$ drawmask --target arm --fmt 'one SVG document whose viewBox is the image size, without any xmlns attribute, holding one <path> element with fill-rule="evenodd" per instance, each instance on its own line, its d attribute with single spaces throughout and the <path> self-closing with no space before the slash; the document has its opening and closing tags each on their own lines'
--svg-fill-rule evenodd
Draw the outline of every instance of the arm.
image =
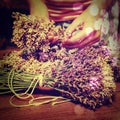
<svg viewBox="0 0 120 120">
<path fill-rule="evenodd" d="M 30 14 L 36 16 L 46 19 L 48 22 L 49 20 L 49 18 L 47 6 L 45 5 L 44 0 L 27 0 L 29 4 L 30 8 Z"/>
<path fill-rule="evenodd" d="M 93 0 L 91 4 L 82 14 L 78 16 L 66 30 L 65 36 L 66 36 L 63 41 L 63 45 L 66 47 L 71 48 L 79 47 L 82 48 L 82 47 L 87 45 L 92 44 L 98 41 L 100 37 L 100 30 L 94 30 L 94 24 L 97 19 L 99 19 L 100 15 L 99 14 L 101 9 L 106 9 L 111 5 L 113 0 L 98 0 L 100 1 L 96 0 Z M 68 37 L 68 35 L 72 35 L 72 34 L 79 25 L 81 24 L 84 23 L 84 25 L 82 29 L 83 30 L 78 31 L 77 33 L 70 37 Z"/>
</svg>

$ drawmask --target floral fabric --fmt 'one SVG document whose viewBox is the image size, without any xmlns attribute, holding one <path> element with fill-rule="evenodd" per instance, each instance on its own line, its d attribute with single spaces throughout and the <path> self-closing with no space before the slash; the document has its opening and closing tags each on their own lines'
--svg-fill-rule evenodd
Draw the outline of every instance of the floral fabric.
<svg viewBox="0 0 120 120">
<path fill-rule="evenodd" d="M 106 44 L 105 49 L 108 49 L 110 51 L 111 55 L 114 59 L 114 61 L 115 59 L 114 64 L 117 65 L 120 55 L 119 56 L 120 52 L 119 54 L 120 50 L 120 38 L 119 40 L 120 32 L 118 35 L 119 18 L 120 10 L 118 1 L 116 1 L 109 10 L 102 9 L 100 12 L 100 18 L 95 21 L 93 28 L 96 30 L 100 30 L 101 32 L 100 41 L 105 41 Z M 67 21 L 69 22 L 59 22 L 55 23 L 58 25 L 59 24 L 63 26 L 61 27 L 67 28 L 72 21 Z"/>
<path fill-rule="evenodd" d="M 118 33 L 119 17 L 119 6 L 117 1 L 111 8 L 111 9 L 107 11 L 103 10 L 102 9 L 100 13 L 101 17 L 98 21 L 101 21 L 101 38 L 99 39 L 106 41 L 107 45 L 108 48 L 115 61 L 113 62 L 116 64 L 118 63 L 119 57 L 120 45 L 119 47 L 120 42 L 118 37 Z"/>
</svg>

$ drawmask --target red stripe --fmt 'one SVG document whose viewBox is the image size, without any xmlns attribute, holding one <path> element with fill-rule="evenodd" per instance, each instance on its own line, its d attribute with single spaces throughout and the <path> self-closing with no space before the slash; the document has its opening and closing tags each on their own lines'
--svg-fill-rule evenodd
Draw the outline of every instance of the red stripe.
<svg viewBox="0 0 120 120">
<path fill-rule="evenodd" d="M 58 0 L 45 0 L 46 3 L 49 4 L 53 5 L 53 3 L 57 5 L 63 5 L 67 4 L 68 5 L 76 3 L 74 2 L 78 2 L 85 3 L 93 1 L 91 0 L 67 0 L 69 1 L 65 0 L 67 1 L 63 0 L 65 1 L 61 0 L 62 1 Z"/>
<path fill-rule="evenodd" d="M 60 22 L 65 21 L 74 20 L 78 15 L 74 16 L 70 16 L 66 18 L 64 17 L 53 17 L 51 18 L 50 16 L 50 19 L 55 20 L 53 21 Z"/>
<path fill-rule="evenodd" d="M 68 15 L 66 14 L 73 13 L 82 13 L 80 12 L 84 10 L 89 6 L 84 6 L 84 7 L 77 9 L 75 8 L 74 10 L 73 8 L 69 10 L 64 9 L 58 10 L 54 10 L 48 9 L 48 12 L 51 14 L 57 14 L 55 15 L 59 14 L 57 15 L 63 14 Z"/>
<path fill-rule="evenodd" d="M 60 17 L 66 16 L 79 15 L 82 13 L 82 9 L 81 11 L 77 11 L 64 13 L 62 14 L 61 12 L 61 15 L 52 13 L 49 15 L 55 17 L 58 16 L 62 16 Z"/>
<path fill-rule="evenodd" d="M 85 3 L 75 2 L 71 4 L 57 4 L 59 5 L 55 4 L 51 3 L 53 4 L 46 4 L 48 8 L 48 9 L 57 10 L 65 9 L 68 10 L 72 10 L 73 8 L 74 7 L 80 7 L 78 6 L 82 5 L 84 9 L 86 7 L 91 3 Z M 74 6 L 74 5 L 75 5 L 76 6 Z"/>
<path fill-rule="evenodd" d="M 91 1 L 92 0 L 67 0 L 69 1 L 65 0 L 67 1 L 60 0 L 62 1 L 58 0 L 46 0 L 46 6 L 47 4 L 49 14 L 51 19 L 57 21 L 65 21 L 69 19 L 69 20 L 73 20 L 75 17 L 79 15 L 90 5 Z"/>
</svg>

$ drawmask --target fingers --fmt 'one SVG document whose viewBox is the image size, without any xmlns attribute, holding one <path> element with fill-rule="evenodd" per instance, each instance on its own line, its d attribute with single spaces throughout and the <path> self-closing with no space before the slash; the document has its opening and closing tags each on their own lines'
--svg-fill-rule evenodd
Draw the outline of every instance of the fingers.
<svg viewBox="0 0 120 120">
<path fill-rule="evenodd" d="M 82 41 L 82 37 L 83 39 L 86 35 L 84 31 L 83 31 L 78 30 L 72 33 L 72 37 L 69 39 L 69 42 L 73 43 L 74 42 L 79 40 L 80 42 L 80 37 Z M 68 40 L 66 39 L 65 41 L 67 42 Z"/>
<path fill-rule="evenodd" d="M 74 34 L 78 31 L 82 30 L 84 25 L 84 22 L 81 22 L 74 25 L 72 22 L 72 26 L 71 24 L 65 31 L 65 34 L 66 36 L 71 35 L 70 37 L 74 35 L 72 34 Z"/>
<path fill-rule="evenodd" d="M 71 42 L 70 43 L 77 41 L 79 38 L 83 38 L 85 36 L 85 32 L 82 30 L 83 28 L 84 23 L 79 24 L 72 32 L 68 32 L 66 33 L 65 31 L 64 38 L 62 41 L 65 43 L 69 42 L 67 43 Z"/>
<path fill-rule="evenodd" d="M 58 42 L 59 38 L 58 36 L 48 36 L 48 41 L 49 39 L 50 43 L 54 44 Z"/>
<path fill-rule="evenodd" d="M 79 32 L 77 35 L 76 35 L 71 38 L 64 40 L 64 42 L 67 46 L 67 44 L 70 45 L 79 44 L 85 40 L 85 39 L 89 39 L 95 35 L 96 31 L 91 32 L 89 35 L 86 35 L 84 31 Z"/>
<path fill-rule="evenodd" d="M 81 34 L 77 33 L 80 35 L 74 36 L 71 38 L 66 38 L 63 42 L 63 46 L 66 46 L 64 47 L 69 46 L 74 46 L 74 44 L 80 44 L 80 42 L 84 40 L 86 36 L 85 35 L 83 31 L 82 34 L 80 33 Z"/>
<path fill-rule="evenodd" d="M 99 41 L 100 36 L 100 32 L 98 31 L 94 31 L 89 34 L 90 35 L 85 35 L 85 33 L 80 35 L 79 34 L 79 39 L 77 35 L 76 39 L 71 40 L 67 40 L 63 43 L 63 47 L 70 48 L 82 48 L 88 45 L 90 45 L 98 41 Z"/>
<path fill-rule="evenodd" d="M 79 44 L 79 48 L 81 48 L 81 49 L 85 47 L 86 46 L 92 45 L 100 40 L 100 32 L 98 31 L 96 31 L 93 38 L 93 36 L 87 37 L 89 38 L 83 39 L 85 40 L 80 43 L 82 44 Z"/>
<path fill-rule="evenodd" d="M 66 30 L 66 34 L 72 34 L 75 29 L 78 25 L 78 23 L 77 25 L 74 21 L 73 24 L 72 22 L 70 26 L 68 26 L 68 28 Z"/>
</svg>

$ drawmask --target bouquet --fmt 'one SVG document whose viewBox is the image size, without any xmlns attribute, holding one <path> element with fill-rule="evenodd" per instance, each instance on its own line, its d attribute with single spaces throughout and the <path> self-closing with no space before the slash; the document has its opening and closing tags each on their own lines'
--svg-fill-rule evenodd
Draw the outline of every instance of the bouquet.
<svg viewBox="0 0 120 120">
<path fill-rule="evenodd" d="M 40 105 L 46 103 L 52 102 L 58 99 L 63 99 L 60 103 L 66 101 L 71 101 L 82 105 L 90 109 L 95 109 L 103 105 L 107 104 L 112 103 L 114 98 L 114 94 L 116 87 L 114 81 L 114 73 L 112 69 L 112 59 L 109 54 L 109 51 L 105 49 L 105 45 L 103 41 L 100 41 L 99 44 L 87 46 L 83 49 L 76 48 L 72 49 L 67 49 L 63 47 L 61 41 L 64 36 L 64 29 L 59 26 L 55 26 L 53 21 L 47 23 L 42 19 L 28 15 L 18 13 L 14 13 L 14 18 L 16 19 L 14 23 L 13 30 L 13 35 L 12 42 L 17 45 L 21 49 L 18 51 L 12 51 L 9 55 L 5 56 L 1 63 L 0 68 L 2 69 L 0 75 L 3 77 L 0 77 L 7 80 L 5 81 L 1 80 L 2 91 L 1 94 L 5 94 L 7 92 L 12 92 L 17 98 L 26 100 L 30 97 L 29 104 L 22 106 L 36 105 Z M 34 103 L 34 100 L 39 99 L 39 98 L 34 98 L 32 94 L 33 94 L 36 87 L 46 87 L 51 88 L 62 93 L 58 96 L 51 96 L 45 97 L 50 99 L 51 100 L 46 100 L 41 103 L 41 102 Z M 59 37 L 57 44 L 51 44 L 48 39 L 48 37 L 51 33 Z M 17 91 L 21 91 L 26 88 L 26 91 L 18 93 Z M 52 104 L 57 103 L 56 101 Z M 15 106 L 12 102 L 11 104 Z M 13 98 L 12 96 L 11 102 Z M 44 97 L 40 97 L 43 99 Z"/>
</svg>

